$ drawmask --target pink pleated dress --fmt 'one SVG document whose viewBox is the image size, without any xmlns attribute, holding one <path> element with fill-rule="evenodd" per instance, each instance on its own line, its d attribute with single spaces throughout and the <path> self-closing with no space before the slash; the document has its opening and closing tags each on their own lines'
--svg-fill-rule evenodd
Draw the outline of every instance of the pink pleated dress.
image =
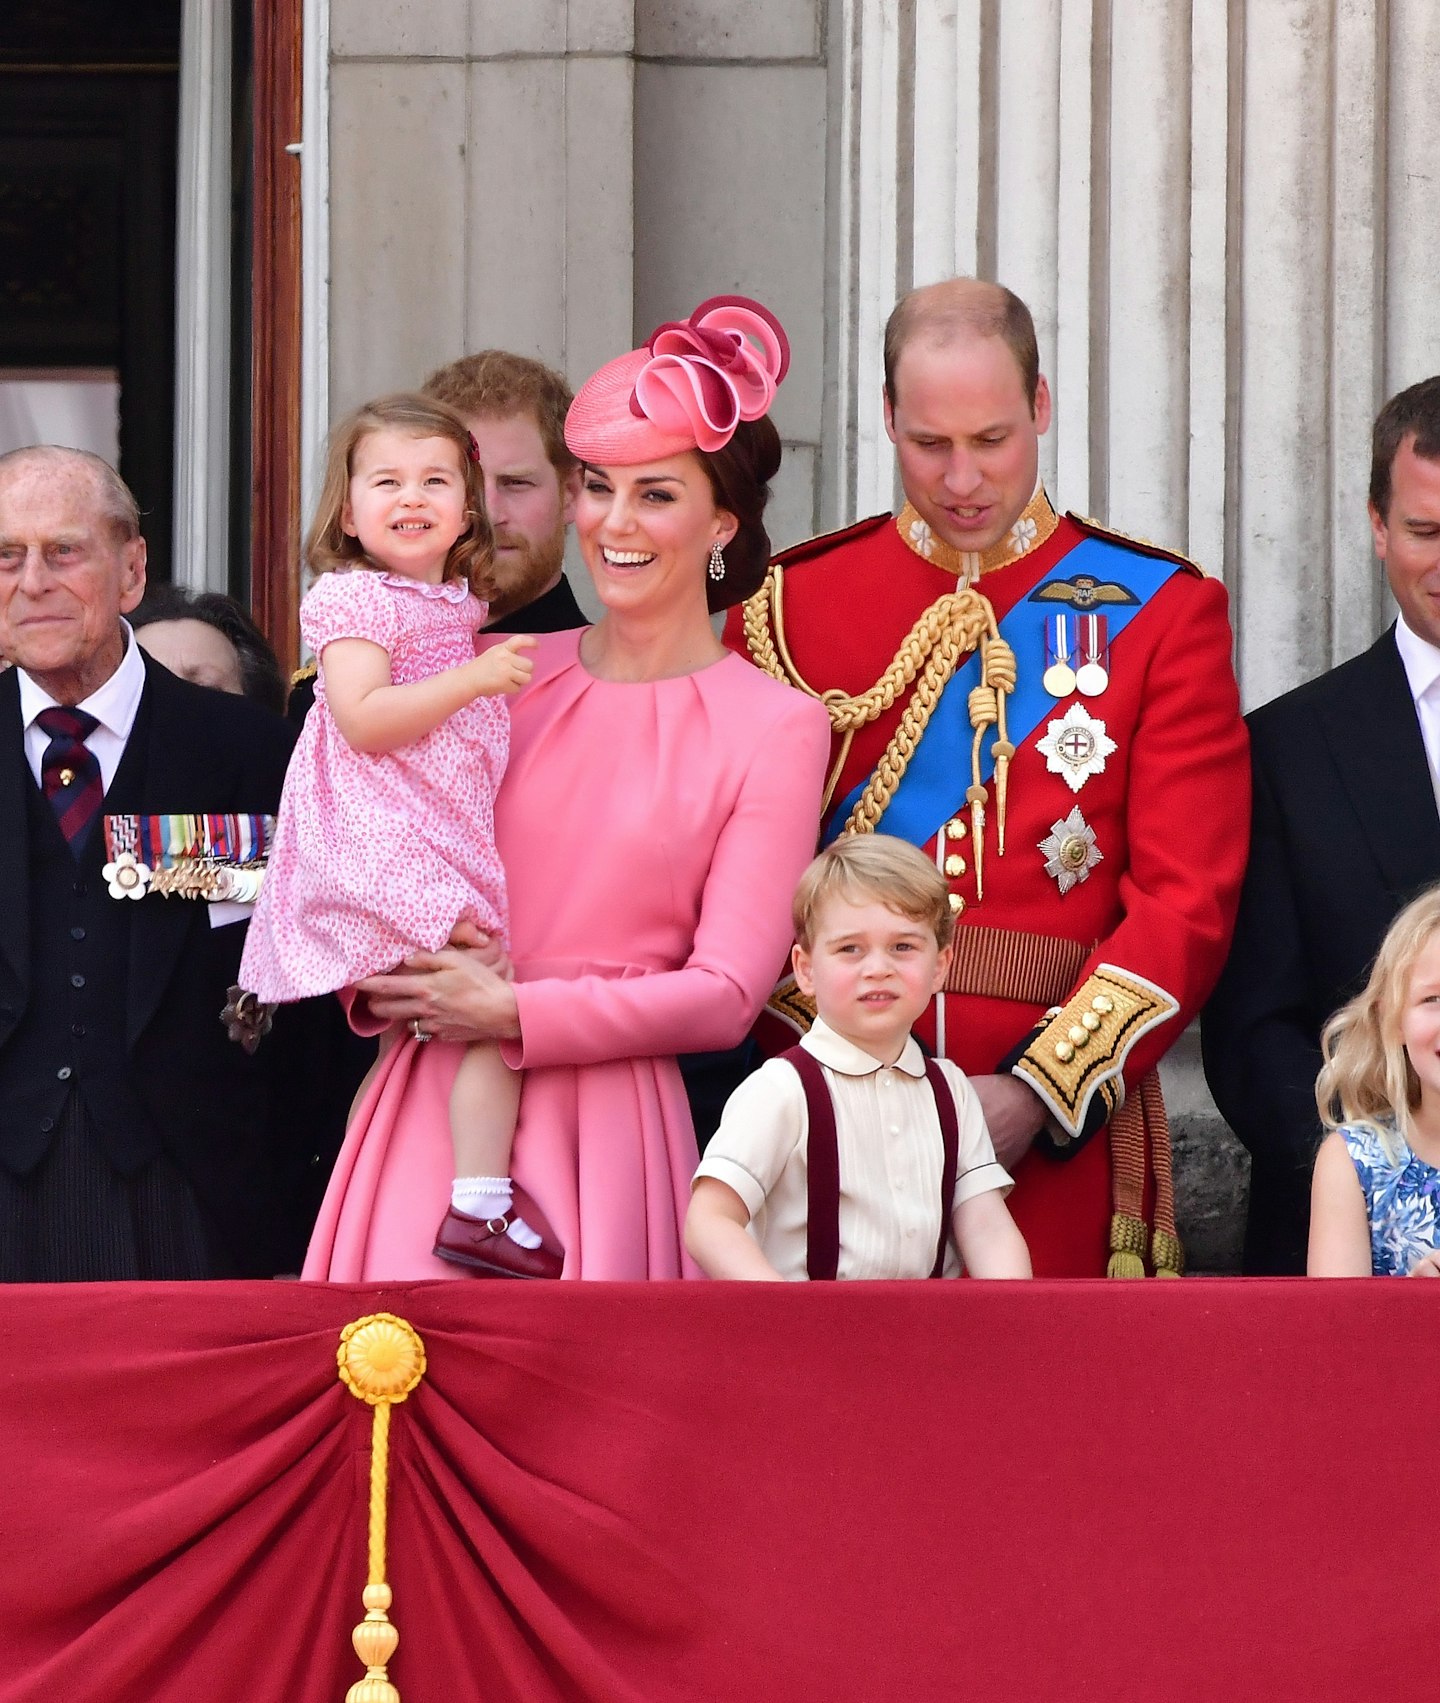
<svg viewBox="0 0 1440 1703">
<path fill-rule="evenodd" d="M 564 1250 L 564 1276 L 624 1280 L 697 1276 L 680 1235 L 698 1153 L 675 1054 L 732 1047 L 744 1036 L 784 966 L 792 934 L 788 909 L 795 882 L 814 851 L 830 726 L 821 704 L 767 677 L 734 654 L 686 677 L 637 684 L 597 681 L 579 661 L 579 632 L 542 636 L 533 680 L 513 702 L 510 769 L 497 803 L 497 841 L 508 874 L 521 1041 L 504 1043 L 506 1057 L 526 1073 L 512 1168 Z M 455 1277 L 430 1251 L 452 1178 L 445 1109 L 462 1048 L 407 1040 L 393 1048 L 352 1122 L 311 1242 L 304 1273 L 308 1279 L 367 1282 Z"/>
<path fill-rule="evenodd" d="M 285 1002 L 334 991 L 399 964 L 410 952 L 442 948 L 462 916 L 507 940 L 506 882 L 494 832 L 494 798 L 506 768 L 509 744 L 509 706 L 503 697 L 479 697 L 415 742 L 387 753 L 369 754 L 354 750 L 341 735 L 328 706 L 322 669 L 316 696 L 287 771 L 269 865 L 249 928 L 241 968 L 241 984 L 266 1002 Z M 472 659 L 486 606 L 457 581 L 434 586 L 367 568 L 322 574 L 301 604 L 301 634 L 318 657 L 334 639 L 365 638 L 388 651 L 393 684 L 409 684 Z"/>
</svg>

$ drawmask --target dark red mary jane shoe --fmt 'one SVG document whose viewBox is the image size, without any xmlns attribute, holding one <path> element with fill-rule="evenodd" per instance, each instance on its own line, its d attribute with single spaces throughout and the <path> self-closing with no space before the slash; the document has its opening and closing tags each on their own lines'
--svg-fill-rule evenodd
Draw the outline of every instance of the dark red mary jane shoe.
<svg viewBox="0 0 1440 1703">
<path fill-rule="evenodd" d="M 523 1247 L 508 1236 L 509 1216 L 480 1220 L 449 1207 L 441 1224 L 433 1250 L 437 1258 L 466 1267 L 477 1275 L 529 1279 L 559 1279 L 563 1264 L 562 1258 L 543 1246 L 531 1249 Z"/>
</svg>

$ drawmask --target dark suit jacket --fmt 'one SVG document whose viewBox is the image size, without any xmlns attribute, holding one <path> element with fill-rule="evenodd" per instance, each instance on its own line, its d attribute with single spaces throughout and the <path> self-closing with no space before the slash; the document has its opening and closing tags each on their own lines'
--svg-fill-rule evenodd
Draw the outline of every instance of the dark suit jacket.
<svg viewBox="0 0 1440 1703">
<path fill-rule="evenodd" d="M 138 1136 L 161 1144 L 186 1176 L 242 1273 L 261 1275 L 292 1263 L 294 1226 L 281 1227 L 284 1204 L 280 1170 L 302 1166 L 306 1136 L 289 1109 L 301 1099 L 287 1079 L 296 1062 L 272 1035 L 253 1058 L 228 1039 L 218 1016 L 230 984 L 237 980 L 246 924 L 212 927 L 207 903 L 150 896 L 125 906 L 130 930 L 127 985 L 108 991 L 123 1006 L 133 1085 L 152 1127 Z M 275 811 L 294 734 L 286 722 L 244 699 L 184 682 L 146 656 L 147 680 L 129 743 L 105 800 L 106 813 L 172 811 Z M 25 789 L 33 784 L 24 756 L 17 677 L 12 670 L 0 677 L 0 985 L 0 1050 L 7 1045 L 28 1004 L 31 972 Z M 5 1108 L 0 1106 L 0 1150 L 6 1145 Z"/>
<path fill-rule="evenodd" d="M 1230 959 L 1202 1019 L 1206 1077 L 1221 1112 L 1253 1157 L 1245 1269 L 1257 1273 L 1303 1272 L 1308 1231 L 1310 1173 L 1321 1130 L 1314 1099 L 1322 1024 L 1360 987 L 1395 912 L 1440 876 L 1440 821 L 1419 725 L 1392 628 L 1364 654 L 1253 712 L 1249 719 L 1254 787 L 1251 852 Z"/>
</svg>

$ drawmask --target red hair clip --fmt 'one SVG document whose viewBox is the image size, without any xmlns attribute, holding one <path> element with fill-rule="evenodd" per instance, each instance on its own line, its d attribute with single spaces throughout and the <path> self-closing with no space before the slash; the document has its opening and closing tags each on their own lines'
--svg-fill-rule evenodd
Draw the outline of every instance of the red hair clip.
<svg viewBox="0 0 1440 1703">
<path fill-rule="evenodd" d="M 480 452 L 477 440 L 472 432 L 467 432 L 468 450 L 468 457 L 471 463 L 478 465 L 480 461 Z"/>
</svg>

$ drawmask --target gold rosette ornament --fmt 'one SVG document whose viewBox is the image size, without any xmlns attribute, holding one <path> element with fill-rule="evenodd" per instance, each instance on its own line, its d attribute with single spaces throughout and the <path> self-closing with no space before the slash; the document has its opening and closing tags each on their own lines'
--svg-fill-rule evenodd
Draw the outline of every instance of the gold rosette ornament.
<svg viewBox="0 0 1440 1703">
<path fill-rule="evenodd" d="M 352 1394 L 373 1408 L 368 1537 L 368 1581 L 362 1597 L 367 1616 L 352 1632 L 352 1642 L 367 1674 L 348 1689 L 346 1703 L 400 1703 L 399 1693 L 388 1677 L 387 1666 L 399 1643 L 399 1633 L 387 1618 L 393 1595 L 386 1581 L 386 1502 L 388 1483 L 388 1439 L 391 1404 L 404 1401 L 422 1380 L 427 1364 L 422 1340 L 410 1324 L 394 1315 L 382 1312 L 353 1321 L 342 1331 L 337 1352 L 338 1376 Z"/>
</svg>

